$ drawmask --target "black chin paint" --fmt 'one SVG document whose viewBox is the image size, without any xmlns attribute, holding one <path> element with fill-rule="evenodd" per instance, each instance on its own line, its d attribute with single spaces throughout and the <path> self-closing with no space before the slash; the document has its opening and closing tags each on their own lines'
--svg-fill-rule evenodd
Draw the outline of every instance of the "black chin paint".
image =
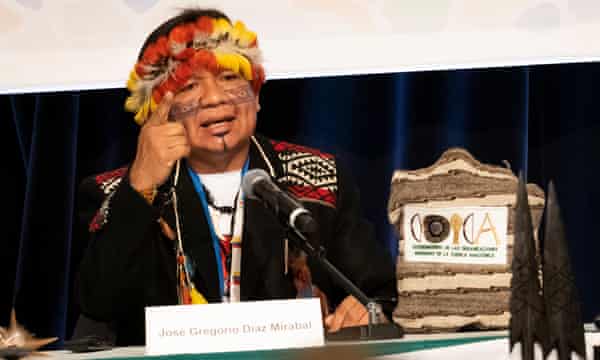
<svg viewBox="0 0 600 360">
<path fill-rule="evenodd" d="M 221 135 L 221 139 L 223 147 L 223 152 L 227 152 L 228 148 L 227 149 L 227 145 L 225 141 L 225 135 Z"/>
</svg>

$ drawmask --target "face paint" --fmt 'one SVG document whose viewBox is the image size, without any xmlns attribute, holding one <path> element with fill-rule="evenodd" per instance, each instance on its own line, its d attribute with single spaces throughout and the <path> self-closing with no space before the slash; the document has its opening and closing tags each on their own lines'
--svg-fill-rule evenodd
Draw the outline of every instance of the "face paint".
<svg viewBox="0 0 600 360">
<path fill-rule="evenodd" d="M 236 105 L 251 102 L 255 100 L 254 94 L 249 85 L 241 86 L 229 89 L 224 89 L 224 92 L 228 95 L 232 102 L 232 103 Z"/>
<path fill-rule="evenodd" d="M 171 107 L 169 114 L 169 119 L 175 121 L 180 121 L 190 116 L 196 116 L 197 112 L 201 110 L 202 106 L 199 101 L 191 101 L 187 103 L 174 103 Z M 237 105 L 255 101 L 254 95 L 250 87 L 246 85 L 224 90 L 233 105 Z"/>
<path fill-rule="evenodd" d="M 191 101 L 187 103 L 174 103 L 171 107 L 169 113 L 169 119 L 175 121 L 181 121 L 190 116 L 195 116 L 197 112 L 201 109 L 201 104 L 197 101 Z"/>
</svg>

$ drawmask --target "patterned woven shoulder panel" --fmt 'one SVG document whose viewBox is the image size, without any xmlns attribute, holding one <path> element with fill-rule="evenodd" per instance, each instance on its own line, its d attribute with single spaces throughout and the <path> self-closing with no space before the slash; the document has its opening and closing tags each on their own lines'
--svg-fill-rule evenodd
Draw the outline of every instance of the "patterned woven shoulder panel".
<svg viewBox="0 0 600 360">
<path fill-rule="evenodd" d="M 95 232 L 101 229 L 108 221 L 110 209 L 110 202 L 123 177 L 128 168 L 124 167 L 118 169 L 100 174 L 95 177 L 96 184 L 105 196 L 100 208 L 96 213 L 94 217 L 90 222 L 88 230 L 91 232 Z"/>
<path fill-rule="evenodd" d="M 280 141 L 271 141 L 279 159 L 282 163 L 284 175 L 277 180 L 286 186 L 288 191 L 301 200 L 316 201 L 332 207 L 336 207 L 338 185 L 337 184 L 337 173 L 334 156 L 311 148 Z"/>
</svg>

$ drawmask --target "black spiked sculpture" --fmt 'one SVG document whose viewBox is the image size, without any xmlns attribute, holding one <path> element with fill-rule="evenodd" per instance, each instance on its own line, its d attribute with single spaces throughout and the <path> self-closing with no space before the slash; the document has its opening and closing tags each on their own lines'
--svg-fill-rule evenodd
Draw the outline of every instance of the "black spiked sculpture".
<svg viewBox="0 0 600 360">
<path fill-rule="evenodd" d="M 528 360 L 534 360 L 534 344 L 538 343 L 544 351 L 544 358 L 547 354 L 547 347 L 548 339 L 544 305 L 539 278 L 539 268 L 536 256 L 536 248 L 526 186 L 522 173 L 519 178 L 515 216 L 514 249 L 513 251 L 510 306 L 511 317 L 509 326 L 510 352 L 516 343 L 521 343 L 521 359 Z"/>
<path fill-rule="evenodd" d="M 549 348 L 558 350 L 558 360 L 570 359 L 572 351 L 577 353 L 581 358 L 585 358 L 585 344 L 584 331 L 577 289 L 571 265 L 565 232 L 554 184 L 550 181 L 548 189 L 548 195 L 546 203 L 546 220 L 544 240 L 543 283 L 545 305 L 549 331 Z"/>
</svg>

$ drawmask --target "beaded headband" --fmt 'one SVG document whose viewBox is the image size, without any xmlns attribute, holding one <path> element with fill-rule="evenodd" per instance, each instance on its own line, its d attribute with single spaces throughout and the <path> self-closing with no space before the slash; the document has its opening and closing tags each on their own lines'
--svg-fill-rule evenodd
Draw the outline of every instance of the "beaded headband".
<svg viewBox="0 0 600 360">
<path fill-rule="evenodd" d="M 184 86 L 194 71 L 199 68 L 205 68 L 214 73 L 227 69 L 238 73 L 250 82 L 255 94 L 257 95 L 265 79 L 260 50 L 258 48 L 256 33 L 248 30 L 242 22 L 238 21 L 233 25 L 224 18 L 213 18 L 203 15 L 195 21 L 181 24 L 173 28 L 168 35 L 164 35 L 146 47 L 141 57 L 130 74 L 127 86 L 131 94 L 125 102 L 125 110 L 135 113 L 135 120 L 140 126 L 145 122 L 167 92 L 175 92 Z"/>
</svg>

